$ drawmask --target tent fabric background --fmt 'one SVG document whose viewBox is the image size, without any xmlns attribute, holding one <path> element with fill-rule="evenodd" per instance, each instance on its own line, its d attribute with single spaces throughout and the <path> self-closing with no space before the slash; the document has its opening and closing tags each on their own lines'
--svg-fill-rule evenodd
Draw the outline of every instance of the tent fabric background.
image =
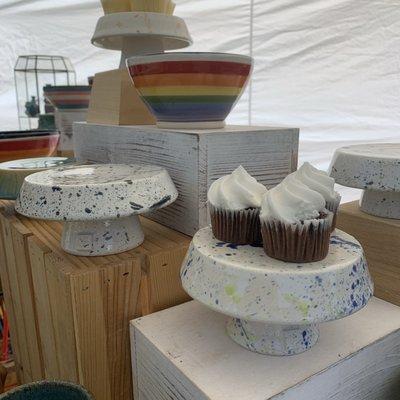
<svg viewBox="0 0 400 400">
<path fill-rule="evenodd" d="M 218 51 L 251 54 L 256 61 L 251 84 L 229 118 L 229 123 L 297 127 L 301 129 L 300 162 L 307 160 L 322 168 L 327 168 L 335 148 L 348 144 L 364 142 L 400 142 L 400 8 L 397 0 L 219 0 L 176 0 L 177 6 L 175 14 L 184 18 L 195 42 L 190 51 Z M 118 67 L 119 52 L 101 50 L 91 45 L 90 41 L 97 19 L 103 14 L 99 0 L 0 0 L 0 131 L 18 127 L 13 76 L 13 67 L 19 54 L 57 54 L 68 56 L 75 66 L 79 83 L 85 83 L 88 75 Z M 358 196 L 358 191 L 343 189 L 344 201 Z"/>
</svg>

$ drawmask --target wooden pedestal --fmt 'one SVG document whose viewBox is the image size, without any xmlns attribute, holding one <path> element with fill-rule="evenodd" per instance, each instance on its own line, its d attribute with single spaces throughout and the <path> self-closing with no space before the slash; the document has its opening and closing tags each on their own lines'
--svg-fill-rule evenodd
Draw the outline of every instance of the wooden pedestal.
<svg viewBox="0 0 400 400">
<path fill-rule="evenodd" d="M 153 220 L 191 236 L 199 229 L 209 224 L 209 213 L 207 209 L 207 191 L 212 182 L 224 175 L 229 174 L 236 168 L 241 165 L 260 182 L 269 187 L 274 186 L 297 168 L 298 142 L 299 130 L 295 128 L 284 128 L 252 126 L 227 126 L 223 129 L 197 130 L 158 129 L 154 126 L 108 126 L 78 122 L 74 127 L 74 148 L 76 157 L 79 162 L 108 163 L 141 163 L 158 165 L 167 169 L 179 192 L 179 197 L 172 205 L 149 215 Z"/>
<path fill-rule="evenodd" d="M 69 255 L 60 248 L 61 224 L 29 219 L 14 213 L 12 202 L 1 202 L 0 221 L 0 272 L 11 328 L 11 338 L 21 383 L 44 379 L 55 379 L 79 382 L 92 392 L 97 400 L 132 400 L 132 389 L 128 325 L 131 318 L 151 313 L 187 301 L 188 297 L 181 288 L 179 271 L 189 243 L 189 238 L 147 219 L 141 219 L 146 238 L 142 246 L 128 252 L 112 256 L 87 258 Z"/>
<path fill-rule="evenodd" d="M 374 294 L 378 297 L 395 304 L 400 305 L 400 220 L 388 219 L 373 216 L 360 211 L 358 201 L 342 204 L 338 216 L 337 227 L 352 235 L 359 240 L 363 247 L 365 252 L 370 271 L 374 280 L 375 288 Z"/>
<path fill-rule="evenodd" d="M 140 98 L 133 84 L 126 68 L 108 71 L 96 74 L 94 79 L 87 118 L 87 122 L 109 125 L 140 125 L 155 124 L 155 119 Z"/>
<path fill-rule="evenodd" d="M 282 357 L 267 356 L 248 351 L 235 343 L 226 333 L 226 316 L 217 313 L 194 301 L 133 321 L 131 327 L 132 358 L 134 378 L 135 400 L 335 400 L 381 400 L 398 399 L 400 391 L 400 308 L 374 297 L 362 311 L 341 320 L 322 324 L 319 341 L 312 349 L 299 355 Z"/>
</svg>

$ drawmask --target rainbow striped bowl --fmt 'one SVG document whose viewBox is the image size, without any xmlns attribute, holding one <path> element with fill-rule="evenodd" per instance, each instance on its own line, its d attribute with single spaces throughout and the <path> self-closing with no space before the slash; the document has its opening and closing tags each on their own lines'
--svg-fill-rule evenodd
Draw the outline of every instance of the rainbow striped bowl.
<svg viewBox="0 0 400 400">
<path fill-rule="evenodd" d="M 129 58 L 127 64 L 132 80 L 142 99 L 157 119 L 157 126 L 161 128 L 196 129 L 220 128 L 226 125 L 224 121 L 244 91 L 252 69 L 252 58 L 247 56 L 223 53 L 200 53 L 178 52 L 147 55 Z"/>
<path fill-rule="evenodd" d="M 54 86 L 50 85 L 46 85 L 43 89 L 44 95 L 47 100 L 55 107 L 58 109 L 69 110 L 74 110 L 87 109 L 89 105 L 90 96 L 91 92 L 91 86 L 89 85 Z"/>
</svg>

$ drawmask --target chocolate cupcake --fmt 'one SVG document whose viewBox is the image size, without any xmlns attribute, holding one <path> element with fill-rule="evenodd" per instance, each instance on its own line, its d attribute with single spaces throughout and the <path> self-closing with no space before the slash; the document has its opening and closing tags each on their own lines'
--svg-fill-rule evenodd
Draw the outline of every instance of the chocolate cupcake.
<svg viewBox="0 0 400 400">
<path fill-rule="evenodd" d="M 324 197 L 327 210 L 333 212 L 334 216 L 333 215 L 332 231 L 335 229 L 336 225 L 337 214 L 341 199 L 340 194 L 334 190 L 335 180 L 326 173 L 325 171 L 319 170 L 311 165 L 309 162 L 305 162 L 294 174 L 299 181 L 313 190 L 319 193 Z"/>
<path fill-rule="evenodd" d="M 326 257 L 329 250 L 330 236 L 333 220 L 333 213 L 325 208 L 325 200 L 323 196 L 300 182 L 292 173 L 282 181 L 279 185 L 267 192 L 262 201 L 260 216 L 262 237 L 264 250 L 268 256 L 288 262 L 294 262 L 298 263 L 319 261 Z"/>
<path fill-rule="evenodd" d="M 256 179 L 249 175 L 243 167 L 239 166 L 232 174 L 222 177 L 214 182 L 211 186 L 208 192 L 208 202 L 213 233 L 218 240 L 238 245 L 262 245 L 259 215 L 262 197 L 267 191 L 266 187 L 256 181 Z"/>
</svg>

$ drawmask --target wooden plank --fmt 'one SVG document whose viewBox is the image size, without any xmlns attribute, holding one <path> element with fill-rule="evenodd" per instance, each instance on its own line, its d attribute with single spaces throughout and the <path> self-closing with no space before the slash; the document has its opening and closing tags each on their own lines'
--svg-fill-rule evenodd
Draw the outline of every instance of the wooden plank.
<svg viewBox="0 0 400 400">
<path fill-rule="evenodd" d="M 16 313 L 12 299 L 12 293 L 9 278 L 8 268 L 6 256 L 6 252 L 3 237 L 3 227 L 2 223 L 3 217 L 0 212 L 0 278 L 2 282 L 2 287 L 4 300 L 10 326 L 11 326 L 10 332 L 10 336 L 13 347 L 14 353 L 14 357 L 16 368 L 16 372 L 19 382 L 23 382 L 24 378 L 23 373 L 21 366 L 21 360 L 20 347 L 18 335 L 19 333 L 17 328 L 16 317 Z"/>
<path fill-rule="evenodd" d="M 59 358 L 57 351 L 51 299 L 50 298 L 45 265 L 45 258 L 51 251 L 43 242 L 36 237 L 32 236 L 28 238 L 28 247 L 32 270 L 32 276 L 35 302 L 38 318 L 39 333 L 43 363 L 44 374 L 43 378 L 52 380 L 59 379 L 61 375 L 59 366 L 62 361 Z"/>
<path fill-rule="evenodd" d="M 357 201 L 341 205 L 339 212 L 337 226 L 341 229 L 354 236 L 359 240 L 364 249 L 371 274 L 373 278 L 375 286 L 375 296 L 398 305 L 400 305 L 400 260 L 399 256 L 400 240 L 400 220 L 388 219 L 376 217 L 365 213 L 360 210 Z"/>
<path fill-rule="evenodd" d="M 13 245 L 16 268 L 15 272 L 17 277 L 20 294 L 20 300 L 23 313 L 24 323 L 26 331 L 26 338 L 31 370 L 31 378 L 35 381 L 43 379 L 43 363 L 40 348 L 40 340 L 37 314 L 35 304 L 33 293 L 33 286 L 30 259 L 29 258 L 27 239 L 32 234 L 18 221 L 14 221 L 10 228 Z"/>
<path fill-rule="evenodd" d="M 30 378 L 32 375 L 31 364 L 29 356 L 27 336 L 29 332 L 25 325 L 24 314 L 22 304 L 21 294 L 19 286 L 16 261 L 14 252 L 10 219 L 2 217 L 2 233 L 5 253 L 7 266 L 10 289 L 10 301 L 13 305 L 14 316 L 12 329 L 16 330 L 18 338 L 17 360 L 18 358 L 20 360 L 20 364 L 23 368 L 21 372 L 20 377 L 22 383 L 29 382 Z"/>
<path fill-rule="evenodd" d="M 148 281 L 150 284 L 150 312 L 152 313 L 184 302 L 190 300 L 190 298 L 183 289 L 181 285 L 180 272 L 182 261 L 187 251 L 187 245 L 165 251 L 150 254 L 147 261 L 148 269 Z"/>
<path fill-rule="evenodd" d="M 319 343 L 307 352 L 291 357 L 278 357 L 261 355 L 244 349 L 231 340 L 226 333 L 226 317 L 194 301 L 138 319 L 131 324 L 132 357 L 136 400 L 242 400 L 246 399 L 257 400 L 380 400 L 397 399 L 400 392 L 400 308 L 373 297 L 363 310 L 349 317 L 321 325 Z"/>
<path fill-rule="evenodd" d="M 59 379 L 75 382 L 79 382 L 76 339 L 74 325 L 72 294 L 71 283 L 69 277 L 72 269 L 70 265 L 61 257 L 52 252 L 45 255 L 44 259 L 45 263 L 45 271 L 49 297 L 51 304 L 51 309 L 54 332 L 54 336 L 60 374 Z"/>
<path fill-rule="evenodd" d="M 129 321 L 137 316 L 137 304 L 139 292 L 139 287 L 142 273 L 140 259 L 128 262 L 122 263 L 111 268 L 104 268 L 102 271 L 102 284 L 103 300 L 105 320 L 105 330 L 107 334 L 107 351 L 111 381 L 110 383 L 112 399 L 132 399 L 132 394 L 130 352 L 129 325 Z"/>
</svg>

